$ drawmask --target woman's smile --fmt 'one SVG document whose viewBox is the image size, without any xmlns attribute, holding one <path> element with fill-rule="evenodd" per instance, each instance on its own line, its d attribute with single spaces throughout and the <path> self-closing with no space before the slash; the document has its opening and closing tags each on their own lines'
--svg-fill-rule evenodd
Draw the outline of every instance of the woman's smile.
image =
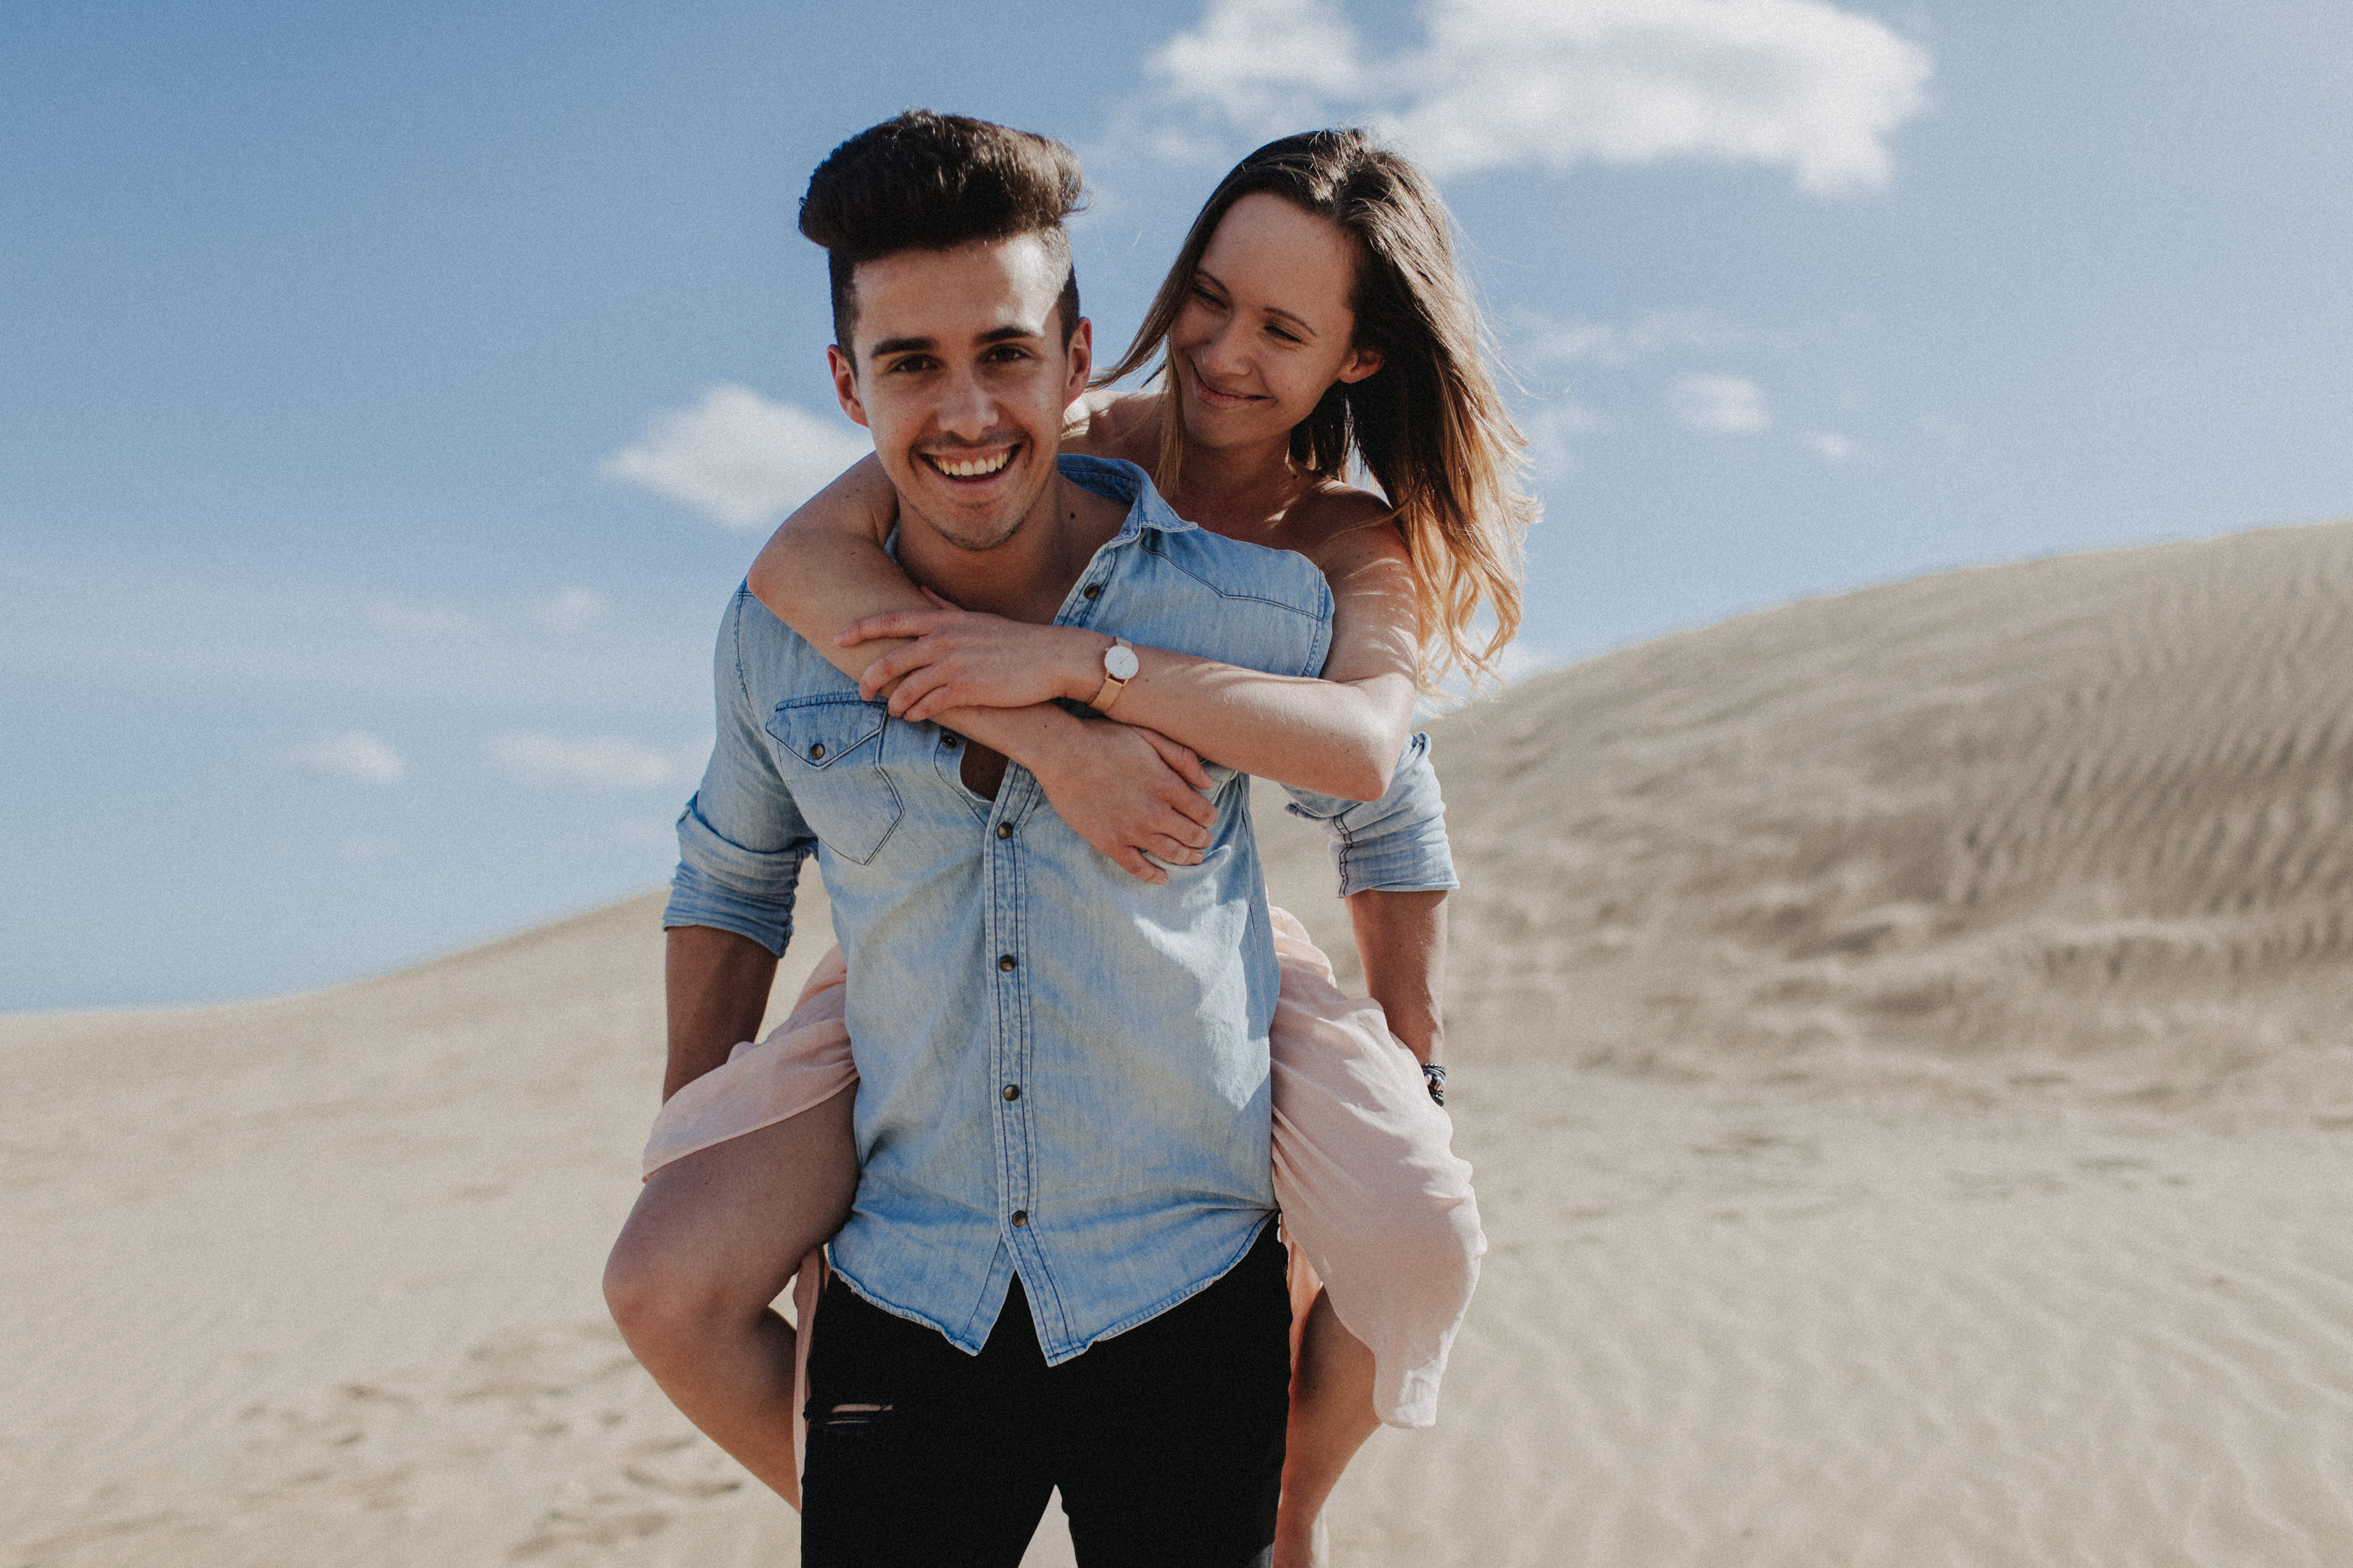
<svg viewBox="0 0 2353 1568">
<path fill-rule="evenodd" d="M 1202 375 L 1197 363 L 1188 362 L 1187 368 L 1196 395 L 1208 407 L 1215 409 L 1239 408 L 1253 403 L 1267 401 L 1263 396 L 1243 393 L 1221 391 L 1214 386 Z"/>
</svg>

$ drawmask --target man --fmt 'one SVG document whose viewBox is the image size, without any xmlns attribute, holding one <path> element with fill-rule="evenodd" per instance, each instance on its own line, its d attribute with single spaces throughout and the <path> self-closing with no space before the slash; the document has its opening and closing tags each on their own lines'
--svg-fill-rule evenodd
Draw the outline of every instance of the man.
<svg viewBox="0 0 2353 1568">
<path fill-rule="evenodd" d="M 1268 1026 L 1277 984 L 1246 786 L 1223 769 L 1207 803 L 1172 784 L 1153 847 L 1183 874 L 1156 886 L 1095 848 L 1048 805 L 1035 772 L 1049 759 L 1153 745 L 1128 727 L 1047 709 L 954 714 L 954 728 L 895 720 L 742 592 L 723 631 L 718 748 L 681 831 L 683 860 L 671 908 L 672 1079 L 692 1075 L 756 1025 L 801 858 L 818 852 L 849 964 L 848 1016 L 860 1081 L 855 1119 L 860 1177 L 811 1353 L 802 1551 L 805 1563 L 1016 1563 L 1058 1485 L 1087 1563 L 1261 1562 L 1272 1535 L 1286 1411 L 1289 1315 L 1269 1172 Z M 831 253 L 838 342 L 828 353 L 844 409 L 870 430 L 900 502 L 899 561 L 914 579 L 967 608 L 1103 633 L 1106 709 L 1134 666 L 1115 637 L 1293 677 L 1316 674 L 1328 648 L 1330 595 L 1303 559 L 1229 542 L 1176 519 L 1134 468 L 1056 457 L 1064 408 L 1084 387 L 1092 359 L 1061 223 L 1079 194 L 1076 160 L 1054 142 L 974 121 L 914 112 L 852 138 L 812 178 L 801 226 Z"/>
</svg>

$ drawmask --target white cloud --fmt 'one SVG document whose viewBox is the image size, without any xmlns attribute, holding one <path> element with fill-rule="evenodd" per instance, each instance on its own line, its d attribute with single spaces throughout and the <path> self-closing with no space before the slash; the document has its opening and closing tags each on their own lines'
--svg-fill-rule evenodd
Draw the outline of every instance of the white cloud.
<svg viewBox="0 0 2353 1568">
<path fill-rule="evenodd" d="M 368 732 L 354 731 L 324 735 L 287 753 L 283 760 L 288 766 L 315 774 L 383 784 L 395 782 L 405 776 L 406 765 L 397 752 L 383 739 Z"/>
<path fill-rule="evenodd" d="M 560 634 L 576 633 L 602 619 L 607 611 L 607 600 L 593 591 L 576 586 L 569 586 L 537 605 L 536 613 L 541 624 Z"/>
<path fill-rule="evenodd" d="M 1826 461 L 1834 464 L 1844 464 L 1856 454 L 1857 448 L 1852 438 L 1833 432 L 1817 431 L 1805 434 L 1801 440 Z"/>
<path fill-rule="evenodd" d="M 449 610 L 385 601 L 369 607 L 366 615 L 372 623 L 384 629 L 414 636 L 427 637 L 446 636 L 465 630 L 470 624 L 465 616 Z"/>
<path fill-rule="evenodd" d="M 1615 367 L 1628 364 L 1639 358 L 1667 350 L 1715 350 L 1741 345 L 1753 340 L 1754 333 L 1698 310 L 1654 311 L 1620 324 L 1574 318 L 1556 320 L 1524 311 L 1512 336 L 1514 349 L 1531 359 L 1564 362 L 1588 362 Z"/>
<path fill-rule="evenodd" d="M 1694 374 L 1679 377 L 1669 389 L 1669 404 L 1687 426 L 1698 430 L 1722 434 L 1753 433 L 1768 427 L 1770 420 L 1759 385 L 1747 378 L 1723 374 Z"/>
<path fill-rule="evenodd" d="M 1529 458 L 1539 477 L 1559 477 L 1574 470 L 1577 465 L 1570 441 L 1573 437 L 1594 433 L 1607 428 L 1607 420 L 1585 405 L 1564 397 L 1549 399 L 1527 411 L 1519 423 L 1529 442 Z"/>
<path fill-rule="evenodd" d="M 1365 71 L 1358 60 L 1356 36 L 1338 0 L 1212 0 L 1198 30 L 1175 36 L 1150 61 L 1147 69 L 1171 85 L 1176 93 L 1244 128 L 1278 127 L 1269 135 L 1327 121 L 1322 106 L 1357 95 Z"/>
<path fill-rule="evenodd" d="M 654 415 L 638 442 L 612 455 L 598 468 L 600 477 L 639 484 L 696 508 L 726 527 L 746 530 L 770 527 L 842 470 L 872 449 L 870 440 L 839 419 L 814 415 L 792 405 L 770 401 L 751 387 L 723 383 L 708 388 L 695 405 Z"/>
<path fill-rule="evenodd" d="M 1170 106 L 1260 136 L 1360 118 L 1396 138 L 1436 175 L 1526 166 L 1559 172 L 1588 161 L 1626 166 L 1683 156 L 1783 167 L 1816 194 L 1884 184 L 1891 168 L 1886 137 L 1922 110 L 1932 65 L 1926 51 L 1875 19 L 1820 0 L 1429 0 L 1426 42 L 1384 61 L 1367 61 L 1339 0 L 1209 0 L 1199 26 L 1173 38 L 1149 63 Z"/>
<path fill-rule="evenodd" d="M 626 738 L 611 736 L 568 740 L 542 732 L 525 731 L 496 736 L 484 748 L 491 760 L 512 778 L 529 785 L 598 792 L 660 788 L 679 784 L 687 773 L 685 761 Z"/>
</svg>

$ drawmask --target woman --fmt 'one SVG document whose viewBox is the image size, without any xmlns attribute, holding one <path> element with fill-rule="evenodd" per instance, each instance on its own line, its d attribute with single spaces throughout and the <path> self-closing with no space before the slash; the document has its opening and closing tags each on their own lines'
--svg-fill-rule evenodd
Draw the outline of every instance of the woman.
<svg viewBox="0 0 2353 1568">
<path fill-rule="evenodd" d="M 1160 353 L 1159 394 L 1092 394 L 1074 408 L 1063 449 L 1145 465 L 1180 515 L 1237 539 L 1302 552 L 1321 567 L 1335 594 L 1333 651 L 1320 682 L 1247 679 L 1227 667 L 1147 648 L 1119 700 L 1119 718 L 1240 769 L 1347 801 L 1380 796 L 1407 744 L 1414 698 L 1451 665 L 1482 676 L 1516 626 L 1518 537 L 1535 510 L 1511 485 L 1518 442 L 1481 363 L 1476 317 L 1457 275 L 1438 197 L 1415 169 L 1356 132 L 1321 132 L 1269 144 L 1237 165 L 1202 211 L 1113 383 Z M 765 1305 L 845 1211 L 855 1180 L 848 1091 L 811 1079 L 800 1110 L 741 1135 L 735 1089 L 710 1083 L 664 1110 L 663 1157 L 616 1252 L 607 1289 L 632 1347 L 696 1423 L 787 1498 L 798 1489 L 790 1447 L 792 1331 Z M 795 515 L 763 552 L 750 584 L 771 609 L 911 721 L 965 706 L 1011 706 L 1092 693 L 1102 681 L 1099 637 L 972 616 L 924 599 L 881 548 L 893 521 L 891 486 L 869 459 Z M 1371 888 L 1348 899 L 1369 988 L 1387 1018 L 1354 1019 L 1296 923 L 1283 925 L 1284 1005 L 1277 1023 L 1277 1181 L 1284 1186 L 1285 1110 L 1362 1092 L 1315 1076 L 1349 1051 L 1410 1093 L 1412 1067 L 1387 1040 L 1392 1031 L 1437 1079 L 1443 891 Z M 1318 1256 L 1339 1291 L 1315 1295 L 1298 1352 L 1278 1563 L 1314 1563 L 1324 1499 L 1377 1417 L 1425 1425 L 1453 1321 L 1411 1352 L 1342 1323 L 1379 1320 L 1385 1282 L 1342 1283 L 1343 1273 L 1410 1276 L 1419 1259 L 1358 1271 L 1342 1244 Z M 1123 832 L 1090 802 L 1054 800 L 1065 818 L 1134 872 L 1161 880 L 1150 859 L 1195 863 L 1198 844 Z M 839 1006 L 816 984 L 792 1026 L 814 1051 L 840 1049 Z M 1318 1208 L 1312 1184 L 1292 1171 L 1283 1205 L 1295 1240 Z M 1476 1225 L 1465 1184 L 1451 1224 L 1475 1267 Z M 1342 481 L 1356 454 L 1394 505 Z M 1470 624 L 1483 606 L 1493 633 L 1476 640 Z M 1202 784 L 1198 763 L 1179 752 L 1171 763 Z M 1392 1364 L 1419 1357 L 1420 1387 Z"/>
</svg>

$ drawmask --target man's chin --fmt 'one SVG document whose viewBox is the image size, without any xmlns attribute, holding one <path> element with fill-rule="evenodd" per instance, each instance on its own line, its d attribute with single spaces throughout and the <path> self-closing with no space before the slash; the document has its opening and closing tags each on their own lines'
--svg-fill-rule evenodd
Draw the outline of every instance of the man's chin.
<svg viewBox="0 0 2353 1568">
<path fill-rule="evenodd" d="M 963 551 L 979 552 L 996 549 L 1013 538 L 1042 500 L 1047 486 L 1041 482 L 1022 494 L 1002 489 L 988 498 L 967 500 L 935 477 L 929 482 L 919 484 L 913 496 L 901 491 L 902 503 L 923 521 L 939 538 Z"/>
<path fill-rule="evenodd" d="M 976 553 L 989 552 L 1009 542 L 1020 530 L 1030 510 L 1029 506 L 994 508 L 968 510 L 918 504 L 909 509 L 942 541 L 960 550 Z"/>
</svg>

